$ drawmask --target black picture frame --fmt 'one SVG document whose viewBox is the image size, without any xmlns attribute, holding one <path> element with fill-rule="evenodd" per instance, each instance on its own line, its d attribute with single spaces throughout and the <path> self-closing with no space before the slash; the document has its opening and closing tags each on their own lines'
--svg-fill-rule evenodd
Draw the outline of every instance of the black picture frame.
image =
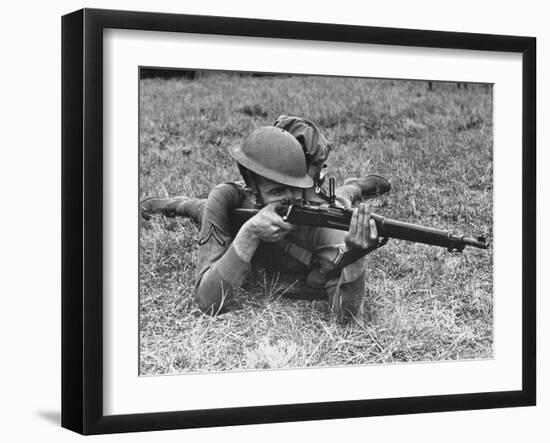
<svg viewBox="0 0 550 443">
<path fill-rule="evenodd" d="M 93 434 L 327 419 L 536 405 L 536 280 L 535 276 L 536 240 L 536 39 L 531 37 L 492 35 L 310 23 L 157 13 L 83 9 L 64 16 L 62 20 L 62 426 L 83 434 Z M 103 201 L 103 112 L 103 30 L 107 28 L 292 39 L 434 48 L 447 48 L 518 53 L 522 55 L 522 171 L 523 221 L 522 247 L 522 389 L 515 391 L 467 393 L 463 394 L 278 405 L 105 416 L 103 410 L 103 292 Z"/>
</svg>

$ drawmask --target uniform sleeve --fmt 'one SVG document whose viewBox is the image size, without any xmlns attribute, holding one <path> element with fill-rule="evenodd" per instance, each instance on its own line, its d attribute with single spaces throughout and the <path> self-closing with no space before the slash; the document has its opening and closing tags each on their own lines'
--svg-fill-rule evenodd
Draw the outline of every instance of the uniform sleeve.
<svg viewBox="0 0 550 443">
<path fill-rule="evenodd" d="M 366 259 L 363 257 L 344 268 L 337 278 L 325 280 L 325 289 L 327 293 L 330 313 L 339 321 L 354 319 L 361 323 L 363 315 L 363 304 L 366 290 L 365 279 Z M 345 250 L 344 238 L 347 232 L 324 228 L 314 229 L 312 236 L 312 243 L 319 263 L 321 274 L 326 273 L 333 269 L 341 258 Z"/>
<path fill-rule="evenodd" d="M 242 260 L 237 254 L 232 244 L 233 239 L 231 225 L 229 217 L 230 211 L 239 205 L 241 198 L 241 194 L 236 186 L 228 183 L 216 186 L 210 194 L 205 205 L 199 239 L 199 246 L 196 271 L 195 292 L 195 298 L 201 310 L 212 315 L 217 314 L 224 304 L 233 295 L 233 289 L 241 284 L 250 269 L 250 264 Z"/>
</svg>

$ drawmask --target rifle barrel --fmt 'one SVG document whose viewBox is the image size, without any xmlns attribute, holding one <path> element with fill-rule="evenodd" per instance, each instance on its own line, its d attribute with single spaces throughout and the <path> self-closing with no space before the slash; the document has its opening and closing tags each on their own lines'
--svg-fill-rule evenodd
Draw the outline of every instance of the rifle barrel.
<svg viewBox="0 0 550 443">
<path fill-rule="evenodd" d="M 472 237 L 458 235 L 448 231 L 414 224 L 391 219 L 375 214 L 370 214 L 374 218 L 376 223 L 379 235 L 385 237 L 445 247 L 451 250 L 455 250 L 462 251 L 465 246 L 470 246 L 485 249 L 489 248 L 485 238 L 480 236 L 476 239 Z"/>
</svg>

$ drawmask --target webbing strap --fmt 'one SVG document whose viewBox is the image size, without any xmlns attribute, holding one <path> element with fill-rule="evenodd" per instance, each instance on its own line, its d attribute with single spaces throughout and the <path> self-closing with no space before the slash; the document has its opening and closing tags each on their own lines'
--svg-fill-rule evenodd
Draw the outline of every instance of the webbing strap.
<svg viewBox="0 0 550 443">
<path fill-rule="evenodd" d="M 313 257 L 313 253 L 309 250 L 292 242 L 285 239 L 278 241 L 277 243 L 284 251 L 297 260 L 307 266 L 311 265 Z"/>
</svg>

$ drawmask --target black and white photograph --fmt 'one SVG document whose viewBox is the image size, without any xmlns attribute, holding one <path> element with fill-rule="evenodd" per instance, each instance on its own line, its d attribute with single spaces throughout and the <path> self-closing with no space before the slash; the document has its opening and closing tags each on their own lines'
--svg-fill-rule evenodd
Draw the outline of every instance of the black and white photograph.
<svg viewBox="0 0 550 443">
<path fill-rule="evenodd" d="M 535 230 L 536 39 L 522 36 L 414 29 L 138 11 L 82 9 L 62 18 L 62 393 L 62 426 L 82 434 L 95 434 L 346 419 L 536 405 Z"/>
<path fill-rule="evenodd" d="M 550 130 L 550 29 L 543 2 L 462 1 L 448 6 L 437 0 L 362 2 L 211 0 L 188 2 L 132 0 L 31 2 L 6 2 L 2 27 L 2 289 L 1 442 L 14 442 L 173 443 L 333 443 L 359 441 L 387 443 L 548 442 L 550 407 L 550 323 L 546 318 L 550 308 L 550 204 Z"/>
<path fill-rule="evenodd" d="M 235 371 L 251 371 L 494 359 L 493 236 L 493 84 L 485 83 L 311 75 L 306 74 L 139 67 L 139 219 L 139 376 Z"/>
</svg>

